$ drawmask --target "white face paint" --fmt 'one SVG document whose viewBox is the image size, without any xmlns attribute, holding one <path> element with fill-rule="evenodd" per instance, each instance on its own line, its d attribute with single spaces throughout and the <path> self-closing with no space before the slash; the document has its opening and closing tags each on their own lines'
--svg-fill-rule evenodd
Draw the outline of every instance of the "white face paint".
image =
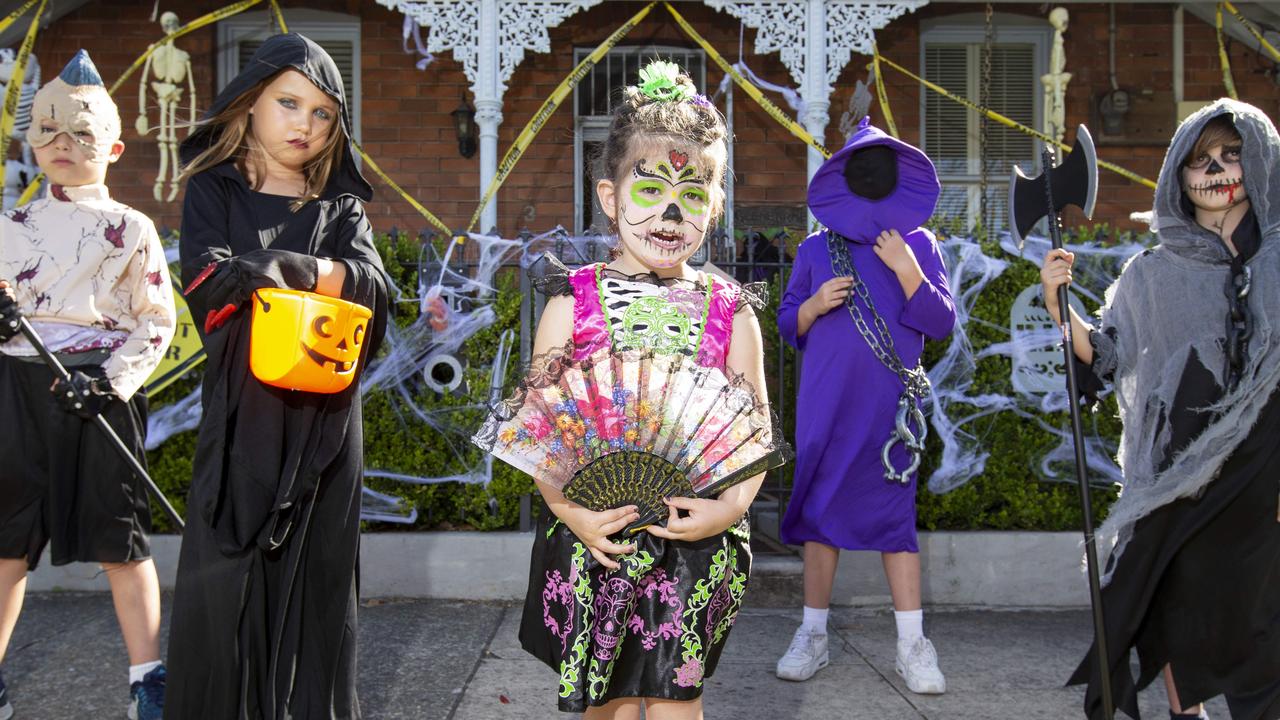
<svg viewBox="0 0 1280 720">
<path fill-rule="evenodd" d="M 688 151 L 669 149 L 665 151 L 652 150 L 642 154 L 614 189 L 615 212 L 620 242 L 625 253 L 644 267 L 655 270 L 677 267 L 688 260 L 698 249 L 705 238 L 712 212 L 712 189 L 709 183 L 711 172 L 694 164 Z"/>
<path fill-rule="evenodd" d="M 105 164 L 111 161 L 112 148 L 121 136 L 120 119 L 117 107 L 105 88 L 99 85 L 70 85 L 59 77 L 51 81 L 38 91 L 33 100 L 31 122 L 26 138 L 33 148 L 41 148 L 53 142 L 62 133 L 78 145 L 90 162 Z"/>
<path fill-rule="evenodd" d="M 1215 146 L 1186 162 L 1181 169 L 1182 188 L 1196 209 L 1208 211 L 1222 211 L 1240 204 L 1248 199 L 1243 182 L 1243 169 L 1241 163 L 1241 143 L 1235 142 Z"/>
</svg>

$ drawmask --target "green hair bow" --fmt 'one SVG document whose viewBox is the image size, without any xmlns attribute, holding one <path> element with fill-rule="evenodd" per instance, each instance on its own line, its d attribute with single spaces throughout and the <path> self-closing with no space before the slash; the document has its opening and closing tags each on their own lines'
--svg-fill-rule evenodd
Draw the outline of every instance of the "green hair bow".
<svg viewBox="0 0 1280 720">
<path fill-rule="evenodd" d="M 640 70 L 639 74 L 640 82 L 639 89 L 642 94 L 654 101 L 670 101 L 677 102 L 691 98 L 694 94 L 687 85 L 679 82 L 680 68 L 674 63 L 666 61 L 655 61 Z"/>
</svg>

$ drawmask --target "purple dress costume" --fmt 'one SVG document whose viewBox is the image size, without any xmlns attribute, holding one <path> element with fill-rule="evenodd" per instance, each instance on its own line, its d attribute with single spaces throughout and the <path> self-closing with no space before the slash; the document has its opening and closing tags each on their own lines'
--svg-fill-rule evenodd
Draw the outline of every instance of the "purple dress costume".
<svg viewBox="0 0 1280 720">
<path fill-rule="evenodd" d="M 529 584 L 519 634 L 522 647 L 560 673 L 558 709 L 574 713 L 623 697 L 647 697 L 689 701 L 702 695 L 703 679 L 712 675 L 741 603 L 751 565 L 747 517 L 721 534 L 693 542 L 671 542 L 641 531 L 636 537 L 637 552 L 618 558 L 622 568 L 612 572 L 601 566 L 572 532 L 544 507 L 535 532 Z M 572 355 L 581 360 L 600 348 L 650 348 L 656 351 L 694 355 L 700 365 L 723 368 L 731 339 L 734 316 L 752 296 L 737 286 L 709 276 L 703 282 L 661 281 L 649 275 L 625 276 L 595 264 L 541 281 L 546 294 L 572 294 L 575 302 Z M 554 368 L 558 350 L 533 360 L 531 371 Z"/>
<path fill-rule="evenodd" d="M 778 308 L 778 328 L 784 340 L 804 353 L 797 404 L 794 491 L 781 526 L 781 540 L 792 545 L 812 541 L 843 549 L 918 553 L 915 510 L 915 476 L 907 486 L 886 481 L 880 454 L 893 429 L 903 382 L 877 358 L 858 330 L 845 306 L 838 306 L 816 319 L 804 336 L 797 336 L 799 306 L 835 276 L 827 245 L 829 232 L 843 236 L 853 263 L 891 335 L 899 357 L 907 368 L 916 367 L 926 338 L 944 339 L 954 326 L 955 312 L 943 261 L 932 233 L 918 226 L 931 216 L 940 188 L 933 165 L 921 151 L 881 132 L 864 121 L 850 141 L 818 170 L 809 186 L 809 205 L 816 218 L 826 226 L 800 244 L 788 285 Z M 856 149 L 884 144 L 897 152 L 898 184 L 888 196 L 875 202 L 852 193 L 843 176 L 845 160 Z M 909 301 L 895 274 L 875 253 L 875 237 L 885 229 L 899 229 L 926 277 Z M 910 459 L 904 445 L 897 443 L 889 455 L 896 469 L 906 468 Z M 857 298 L 863 317 L 871 323 L 871 311 Z"/>
</svg>

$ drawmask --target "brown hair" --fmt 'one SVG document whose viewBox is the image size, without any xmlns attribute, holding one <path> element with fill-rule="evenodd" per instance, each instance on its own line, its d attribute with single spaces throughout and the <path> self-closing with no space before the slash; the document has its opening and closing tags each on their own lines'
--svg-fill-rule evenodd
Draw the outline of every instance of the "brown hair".
<svg viewBox="0 0 1280 720">
<path fill-rule="evenodd" d="M 1193 147 L 1182 161 L 1182 165 L 1186 165 L 1216 146 L 1221 145 L 1239 144 L 1243 142 L 1242 137 L 1236 129 L 1231 115 L 1223 113 L 1214 117 L 1206 123 Z"/>
<path fill-rule="evenodd" d="M 687 98 L 682 100 L 655 100 L 644 94 L 635 86 L 627 86 L 622 101 L 614 111 L 609 133 L 597 157 L 602 174 L 597 180 L 606 179 L 617 183 L 626 164 L 632 161 L 651 144 L 665 140 L 680 145 L 692 146 L 711 171 L 707 181 L 711 190 L 713 216 L 719 215 L 724 201 L 723 186 L 728 157 L 727 130 L 724 116 L 704 97 L 699 95 L 691 78 L 681 71 L 675 81 L 686 90 Z"/>
<path fill-rule="evenodd" d="M 249 111 L 265 89 L 279 76 L 279 72 L 266 78 L 233 100 L 219 113 L 196 124 L 196 133 L 208 127 L 215 136 L 212 143 L 182 169 L 181 181 L 230 159 L 234 160 L 237 168 L 246 179 L 252 178 L 251 185 L 256 190 L 261 187 L 265 177 L 265 164 L 262 159 L 260 147 L 254 139 Z M 318 199 L 327 185 L 329 179 L 340 166 L 343 158 L 341 144 L 346 138 L 342 126 L 341 117 L 337 117 L 330 128 L 328 136 L 319 152 L 302 167 L 305 184 L 302 196 L 291 204 L 291 209 L 296 212 L 309 201 Z"/>
</svg>

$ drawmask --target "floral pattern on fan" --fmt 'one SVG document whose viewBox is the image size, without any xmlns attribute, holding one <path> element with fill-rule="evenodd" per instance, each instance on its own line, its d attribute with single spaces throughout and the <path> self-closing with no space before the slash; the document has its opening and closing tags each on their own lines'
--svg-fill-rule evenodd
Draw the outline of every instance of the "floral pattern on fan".
<svg viewBox="0 0 1280 720">
<path fill-rule="evenodd" d="M 662 499 L 674 495 L 708 497 L 787 461 L 791 450 L 775 430 L 767 405 L 760 403 L 750 382 L 716 368 L 699 365 L 694 357 L 650 351 L 602 349 L 582 360 L 572 360 L 572 346 L 536 358 L 516 394 L 500 405 L 472 441 L 514 467 L 564 492 L 566 496 L 596 511 L 631 503 L 640 506 L 641 519 L 627 528 L 631 532 L 665 518 L 667 511 Z"/>
</svg>

